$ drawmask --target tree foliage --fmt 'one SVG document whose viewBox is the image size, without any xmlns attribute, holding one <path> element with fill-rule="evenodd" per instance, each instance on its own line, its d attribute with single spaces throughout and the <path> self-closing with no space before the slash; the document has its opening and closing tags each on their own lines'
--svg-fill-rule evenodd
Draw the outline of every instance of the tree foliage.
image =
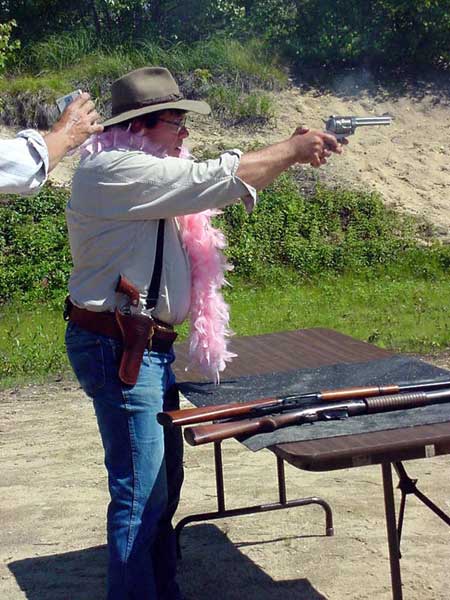
<svg viewBox="0 0 450 600">
<path fill-rule="evenodd" d="M 16 39 L 17 40 L 11 40 L 12 33 L 13 29 L 17 25 L 14 19 L 4 23 L 0 23 L 0 75 L 4 72 L 8 59 L 12 56 L 15 51 L 19 49 L 20 45 L 20 41 Z"/>
<path fill-rule="evenodd" d="M 283 51 L 294 61 L 302 64 L 397 65 L 423 65 L 446 66 L 450 60 L 450 0 L 310 0 L 183 0 L 81 0 L 0 0 L 0 22 L 17 21 L 16 37 L 25 46 L 53 35 L 80 29 L 94 35 L 97 43 L 114 45 L 150 42 L 166 45 L 180 42 L 191 43 L 219 33 L 243 39 L 256 34 L 277 50 Z"/>
</svg>

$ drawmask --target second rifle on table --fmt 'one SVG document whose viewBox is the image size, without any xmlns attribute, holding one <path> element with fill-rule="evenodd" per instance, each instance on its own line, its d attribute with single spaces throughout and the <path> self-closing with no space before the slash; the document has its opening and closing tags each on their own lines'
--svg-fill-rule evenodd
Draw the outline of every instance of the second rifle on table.
<svg viewBox="0 0 450 600">
<path fill-rule="evenodd" d="M 256 434 L 272 432 L 283 427 L 321 421 L 335 421 L 357 416 L 417 408 L 439 403 L 450 402 L 450 388 L 434 391 L 421 391 L 345 400 L 332 403 L 315 403 L 293 410 L 276 414 L 271 414 L 245 419 L 231 420 L 188 427 L 184 431 L 185 440 L 191 445 L 196 445 L 213 442 L 219 442 L 226 439 L 236 437 L 246 437 Z"/>
<path fill-rule="evenodd" d="M 289 411 L 304 407 L 308 404 L 319 402 L 335 402 L 343 400 L 363 398 L 408 392 L 416 392 L 450 387 L 450 380 L 427 380 L 408 383 L 379 386 L 360 386 L 318 391 L 278 397 L 264 398 L 238 403 L 220 404 L 162 412 L 158 413 L 157 419 L 160 424 L 167 427 L 191 425 L 215 420 L 253 417 Z"/>
</svg>

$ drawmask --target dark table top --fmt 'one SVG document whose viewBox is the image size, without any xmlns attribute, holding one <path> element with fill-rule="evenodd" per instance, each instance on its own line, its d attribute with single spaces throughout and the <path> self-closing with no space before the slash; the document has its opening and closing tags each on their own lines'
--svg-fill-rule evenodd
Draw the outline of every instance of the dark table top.
<svg viewBox="0 0 450 600">
<path fill-rule="evenodd" d="M 312 368 L 339 363 L 357 363 L 377 358 L 384 358 L 394 355 L 388 351 L 358 340 L 333 330 L 322 328 L 311 328 L 273 333 L 254 336 L 231 337 L 230 350 L 238 355 L 227 367 L 222 376 L 222 382 L 241 377 L 283 372 L 305 368 Z M 177 359 L 175 363 L 174 370 L 178 382 L 208 382 L 207 378 L 195 370 L 185 371 L 185 367 L 189 364 L 188 355 L 188 344 L 184 342 L 175 346 Z"/>
<path fill-rule="evenodd" d="M 332 330 L 317 328 L 246 337 L 232 338 L 231 350 L 239 355 L 223 374 L 221 386 L 215 387 L 196 371 L 184 371 L 187 364 L 187 344 L 180 344 L 176 349 L 177 359 L 174 370 L 183 393 L 196 405 L 204 405 L 253 399 L 264 396 L 264 389 L 270 395 L 280 386 L 280 393 L 291 393 L 294 382 L 302 391 L 361 384 L 398 383 L 400 380 L 388 380 L 398 374 L 405 375 L 413 380 L 431 378 L 448 378 L 447 372 L 422 362 L 395 354 Z M 283 438 L 263 437 L 277 434 L 261 434 L 244 441 L 252 450 L 265 446 L 296 467 L 311 470 L 329 470 L 450 453 L 450 418 L 438 414 L 434 406 L 435 422 L 421 424 L 421 414 L 411 427 L 410 417 L 413 411 L 398 411 L 388 430 L 349 433 L 345 428 L 335 437 L 317 428 L 319 439 L 283 442 Z M 408 426 L 396 427 L 395 423 L 402 423 L 399 413 L 408 413 Z M 289 441 L 289 430 L 292 439 L 295 428 L 281 430 Z M 355 418 L 348 419 L 354 428 Z M 302 381 L 309 389 L 302 388 Z M 313 387 L 316 381 L 319 387 Z"/>
</svg>

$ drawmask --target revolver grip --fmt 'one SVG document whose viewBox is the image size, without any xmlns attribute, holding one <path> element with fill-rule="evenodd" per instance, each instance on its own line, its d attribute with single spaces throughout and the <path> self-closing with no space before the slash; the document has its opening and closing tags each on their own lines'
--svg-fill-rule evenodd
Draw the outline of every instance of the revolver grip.
<svg viewBox="0 0 450 600">
<path fill-rule="evenodd" d="M 119 275 L 119 279 L 116 288 L 116 292 L 122 293 L 128 297 L 131 305 L 137 307 L 139 304 L 140 297 L 138 288 L 130 281 L 125 277 L 123 275 Z"/>
</svg>

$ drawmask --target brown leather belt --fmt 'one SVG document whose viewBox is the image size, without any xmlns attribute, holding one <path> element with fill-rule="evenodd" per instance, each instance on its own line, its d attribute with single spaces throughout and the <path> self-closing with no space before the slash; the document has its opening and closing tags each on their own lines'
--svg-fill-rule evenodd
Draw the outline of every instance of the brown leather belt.
<svg viewBox="0 0 450 600">
<path fill-rule="evenodd" d="M 122 334 L 115 317 L 114 313 L 108 312 L 95 312 L 80 308 L 72 304 L 68 316 L 70 320 L 81 328 L 94 333 L 122 341 Z M 170 325 L 155 320 L 152 338 L 149 340 L 148 349 L 158 352 L 166 353 L 170 351 L 177 336 L 177 334 Z"/>
</svg>

